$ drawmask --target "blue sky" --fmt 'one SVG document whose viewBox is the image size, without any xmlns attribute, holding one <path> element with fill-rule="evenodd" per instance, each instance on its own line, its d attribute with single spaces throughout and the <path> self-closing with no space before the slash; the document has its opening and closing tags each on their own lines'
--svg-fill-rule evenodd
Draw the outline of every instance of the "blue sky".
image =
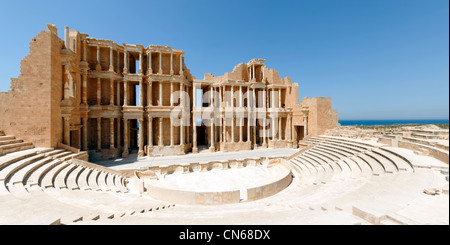
<svg viewBox="0 0 450 245">
<path fill-rule="evenodd" d="M 0 91 L 8 91 L 11 77 L 17 77 L 20 70 L 20 61 L 27 55 L 29 41 L 50 23 L 55 24 L 62 38 L 64 25 L 97 38 L 110 39 L 118 43 L 167 45 L 186 52 L 186 65 L 197 78 L 203 78 L 203 74 L 209 72 L 219 76 L 231 70 L 236 64 L 248 62 L 251 58 L 264 58 L 268 67 L 277 69 L 282 77 L 289 76 L 293 82 L 299 83 L 300 97 L 332 97 L 334 108 L 338 110 L 340 119 L 421 119 L 426 118 L 449 119 L 449 0 L 343 0 L 255 1 L 88 1 L 25 1 L 21 0 L 11 1 L 0 0 L 0 25 L 2 33 L 0 40 Z"/>
</svg>

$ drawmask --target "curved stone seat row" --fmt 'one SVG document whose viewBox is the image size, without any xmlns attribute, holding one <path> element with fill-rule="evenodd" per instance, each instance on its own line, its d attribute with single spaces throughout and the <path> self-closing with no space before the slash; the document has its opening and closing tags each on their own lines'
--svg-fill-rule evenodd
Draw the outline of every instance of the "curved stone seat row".
<svg viewBox="0 0 450 245">
<path fill-rule="evenodd" d="M 117 172 L 109 169 L 79 160 L 73 160 L 77 158 L 85 158 L 85 152 L 75 153 L 66 149 L 36 148 L 20 149 L 0 156 L 0 208 L 2 217 L 0 224 L 51 224 L 63 223 L 67 224 L 75 222 L 89 220 L 108 219 L 165 209 L 174 205 L 163 202 L 141 197 L 129 192 L 126 186 L 126 179 Z M 3 146 L 16 143 L 11 141 L 13 137 L 2 135 L 4 141 Z"/>
<path fill-rule="evenodd" d="M 313 146 L 291 159 L 291 163 L 294 167 L 294 171 L 297 171 L 304 180 L 300 180 L 302 184 L 322 184 L 351 178 L 368 177 L 373 175 L 377 176 L 396 173 L 400 171 L 414 171 L 408 160 L 389 150 L 382 148 L 377 144 L 372 145 L 368 143 L 354 141 L 347 139 L 342 139 L 335 137 L 321 137 L 310 138 L 304 141 L 309 143 Z"/>
<path fill-rule="evenodd" d="M 0 136 L 0 156 L 4 155 L 6 154 L 29 149 L 34 148 L 34 145 L 30 142 L 25 142 L 21 139 L 17 139 L 13 136 L 5 135 L 3 132 Z"/>
<path fill-rule="evenodd" d="M 361 153 L 373 159 L 381 165 L 385 172 L 392 173 L 400 170 L 403 171 L 413 171 L 412 164 L 408 160 L 397 154 L 384 148 L 380 145 L 371 145 L 367 143 L 360 142 L 347 139 L 342 139 L 334 137 L 324 136 L 320 136 L 317 138 L 312 140 L 314 144 L 325 145 L 328 147 L 339 149 L 349 152 L 356 153 Z M 360 157 L 369 162 L 373 161 L 364 157 Z"/>
<path fill-rule="evenodd" d="M 103 170 L 90 167 L 82 166 L 72 162 L 71 159 L 79 157 L 87 153 L 74 153 L 70 151 L 61 149 L 41 148 L 36 148 L 28 150 L 16 152 L 0 157 L 0 182 L 8 191 L 12 185 L 22 186 L 27 191 L 50 188 L 77 190 L 93 190 L 98 191 L 129 192 L 125 184 L 125 177 L 113 174 Z"/>
</svg>

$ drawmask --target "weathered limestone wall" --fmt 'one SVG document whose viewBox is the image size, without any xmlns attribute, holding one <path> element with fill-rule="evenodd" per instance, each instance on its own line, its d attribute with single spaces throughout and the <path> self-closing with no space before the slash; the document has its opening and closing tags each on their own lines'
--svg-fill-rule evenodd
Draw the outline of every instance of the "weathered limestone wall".
<svg viewBox="0 0 450 245">
<path fill-rule="evenodd" d="M 35 146 L 51 147 L 55 147 L 58 141 L 62 140 L 62 120 L 59 114 L 59 107 L 62 96 L 62 91 L 61 82 L 59 84 L 55 81 L 61 80 L 62 69 L 52 69 L 60 66 L 59 52 L 62 44 L 58 38 L 55 30 L 48 29 L 39 33 L 30 43 L 30 52 L 21 62 L 21 73 L 19 77 L 11 80 L 11 90 L 5 93 L 0 93 L 0 128 L 6 132 L 24 140 L 33 142 Z"/>
<path fill-rule="evenodd" d="M 319 97 L 307 98 L 309 97 L 304 97 L 301 103 L 302 106 L 308 106 L 309 110 L 307 130 L 308 130 L 308 136 L 314 137 L 325 133 L 326 130 L 334 128 L 338 126 L 338 116 L 337 111 L 332 109 L 332 102 L 331 98 Z"/>
</svg>

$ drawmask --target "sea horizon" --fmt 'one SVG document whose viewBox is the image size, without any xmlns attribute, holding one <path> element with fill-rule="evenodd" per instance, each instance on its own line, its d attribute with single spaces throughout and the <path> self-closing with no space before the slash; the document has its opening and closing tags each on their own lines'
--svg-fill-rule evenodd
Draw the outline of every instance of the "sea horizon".
<svg viewBox="0 0 450 245">
<path fill-rule="evenodd" d="M 449 124 L 449 119 L 371 119 L 373 120 L 368 119 L 364 119 L 362 120 L 339 120 L 339 123 L 343 126 L 351 126 L 362 125 L 366 126 L 377 125 L 391 125 L 412 124 Z"/>
</svg>

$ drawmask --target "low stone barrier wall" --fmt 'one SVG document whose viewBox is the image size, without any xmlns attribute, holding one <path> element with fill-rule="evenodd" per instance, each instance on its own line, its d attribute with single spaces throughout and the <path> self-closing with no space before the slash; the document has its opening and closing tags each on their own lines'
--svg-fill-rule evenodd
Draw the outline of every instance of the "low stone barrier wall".
<svg viewBox="0 0 450 245">
<path fill-rule="evenodd" d="M 218 205 L 223 204 L 238 203 L 242 201 L 251 201 L 271 196 L 285 189 L 292 181 L 292 173 L 289 166 L 284 158 L 249 158 L 247 159 L 219 161 L 215 161 L 204 163 L 192 163 L 184 165 L 158 166 L 148 168 L 148 171 L 161 175 L 174 174 L 187 174 L 193 172 L 203 172 L 215 169 L 226 170 L 224 169 L 240 168 L 248 166 L 258 166 L 263 164 L 270 168 L 271 166 L 280 164 L 289 171 L 281 178 L 265 185 L 249 188 L 245 190 L 247 198 L 246 200 L 241 200 L 241 190 L 237 190 L 214 192 L 201 192 L 181 190 L 170 189 L 152 185 L 149 178 L 139 178 L 146 175 L 134 173 L 135 188 L 141 193 L 156 199 L 182 204 L 195 205 Z"/>
<path fill-rule="evenodd" d="M 287 187 L 289 186 L 292 181 L 292 172 L 289 172 L 288 174 L 281 179 L 272 183 L 265 185 L 257 187 L 247 189 L 247 200 L 250 201 L 256 200 L 268 197 L 273 195 L 283 190 Z"/>
<path fill-rule="evenodd" d="M 426 155 L 427 155 L 443 162 L 449 164 L 449 152 L 446 151 L 442 149 L 422 144 L 393 139 L 382 137 L 384 138 L 380 138 L 378 142 L 381 143 L 388 145 L 392 147 L 398 147 L 412 150 L 421 152 L 426 151 Z"/>
<path fill-rule="evenodd" d="M 238 190 L 233 191 L 213 192 L 197 192 L 180 190 L 176 190 L 158 187 L 150 185 L 145 185 L 146 192 L 145 193 L 149 196 L 156 199 L 180 204 L 197 205 L 215 205 L 235 203 L 240 203 L 240 191 Z"/>
</svg>

